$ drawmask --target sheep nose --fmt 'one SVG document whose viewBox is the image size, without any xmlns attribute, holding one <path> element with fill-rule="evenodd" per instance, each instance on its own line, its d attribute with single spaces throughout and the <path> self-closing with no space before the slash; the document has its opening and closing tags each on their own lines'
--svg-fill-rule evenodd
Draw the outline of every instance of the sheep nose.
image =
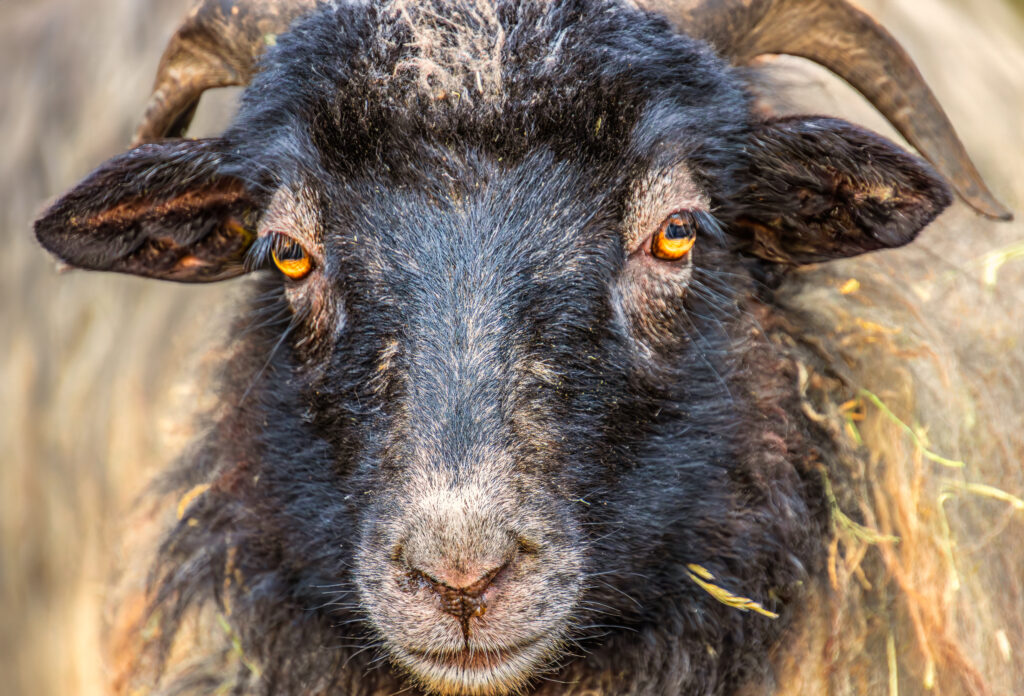
<svg viewBox="0 0 1024 696">
<path fill-rule="evenodd" d="M 482 564 L 460 569 L 453 567 L 433 568 L 429 570 L 414 567 L 410 572 L 411 576 L 428 586 L 440 600 L 442 610 L 458 619 L 462 625 L 464 633 L 468 635 L 468 627 L 470 618 L 483 616 L 487 609 L 485 593 L 498 579 L 509 565 L 511 561 L 505 561 L 498 564 Z"/>
</svg>

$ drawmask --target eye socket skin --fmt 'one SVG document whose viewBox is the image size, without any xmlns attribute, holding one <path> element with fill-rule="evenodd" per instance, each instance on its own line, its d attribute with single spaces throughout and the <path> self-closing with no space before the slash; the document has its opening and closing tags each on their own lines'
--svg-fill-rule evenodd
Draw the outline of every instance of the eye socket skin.
<svg viewBox="0 0 1024 696">
<path fill-rule="evenodd" d="M 308 254 L 301 245 L 283 234 L 274 234 L 271 250 L 271 256 L 275 265 L 284 275 L 293 280 L 299 280 L 308 275 L 312 268 L 312 262 Z"/>
<path fill-rule="evenodd" d="M 652 236 L 651 247 L 651 255 L 664 261 L 678 261 L 686 257 L 695 245 L 698 223 L 696 218 L 691 212 L 681 211 L 669 216 Z"/>
</svg>

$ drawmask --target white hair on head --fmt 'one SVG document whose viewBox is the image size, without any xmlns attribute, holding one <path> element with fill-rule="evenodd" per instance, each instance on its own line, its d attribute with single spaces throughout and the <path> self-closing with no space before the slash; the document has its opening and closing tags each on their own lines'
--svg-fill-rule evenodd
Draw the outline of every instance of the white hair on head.
<svg viewBox="0 0 1024 696">
<path fill-rule="evenodd" d="M 502 94 L 502 55 L 506 39 L 504 30 L 499 21 L 496 4 L 488 0 L 456 0 L 452 2 L 411 2 L 407 0 L 395 0 L 383 6 L 382 39 L 402 53 L 394 68 L 395 76 L 410 75 L 418 88 L 416 96 L 432 100 L 459 99 L 475 102 L 498 102 Z"/>
</svg>

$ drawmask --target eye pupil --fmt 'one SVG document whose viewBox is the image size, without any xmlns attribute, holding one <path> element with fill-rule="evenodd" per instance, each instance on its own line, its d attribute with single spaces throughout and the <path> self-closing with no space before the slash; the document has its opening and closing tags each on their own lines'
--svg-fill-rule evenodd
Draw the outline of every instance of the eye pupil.
<svg viewBox="0 0 1024 696">
<path fill-rule="evenodd" d="M 668 239 L 675 240 L 684 240 L 696 237 L 696 231 L 693 225 L 680 221 L 673 220 L 668 226 L 665 235 Z"/>
</svg>

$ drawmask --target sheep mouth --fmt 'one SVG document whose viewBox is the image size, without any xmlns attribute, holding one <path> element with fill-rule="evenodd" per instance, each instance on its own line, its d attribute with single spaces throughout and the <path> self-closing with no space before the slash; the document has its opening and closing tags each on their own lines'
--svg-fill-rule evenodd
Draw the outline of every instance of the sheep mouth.
<svg viewBox="0 0 1024 696">
<path fill-rule="evenodd" d="M 429 651 L 409 649 L 402 650 L 396 661 L 428 692 L 442 696 L 496 696 L 520 691 L 543 667 L 551 647 L 540 638 L 523 643 L 499 648 L 484 649 L 468 647 L 453 651 Z"/>
<path fill-rule="evenodd" d="M 411 650 L 410 654 L 422 660 L 431 662 L 439 666 L 476 670 L 486 670 L 496 668 L 512 660 L 526 648 L 537 641 L 532 641 L 529 643 L 517 646 L 486 650 L 480 649 L 464 648 L 454 652 L 431 652 Z"/>
</svg>

